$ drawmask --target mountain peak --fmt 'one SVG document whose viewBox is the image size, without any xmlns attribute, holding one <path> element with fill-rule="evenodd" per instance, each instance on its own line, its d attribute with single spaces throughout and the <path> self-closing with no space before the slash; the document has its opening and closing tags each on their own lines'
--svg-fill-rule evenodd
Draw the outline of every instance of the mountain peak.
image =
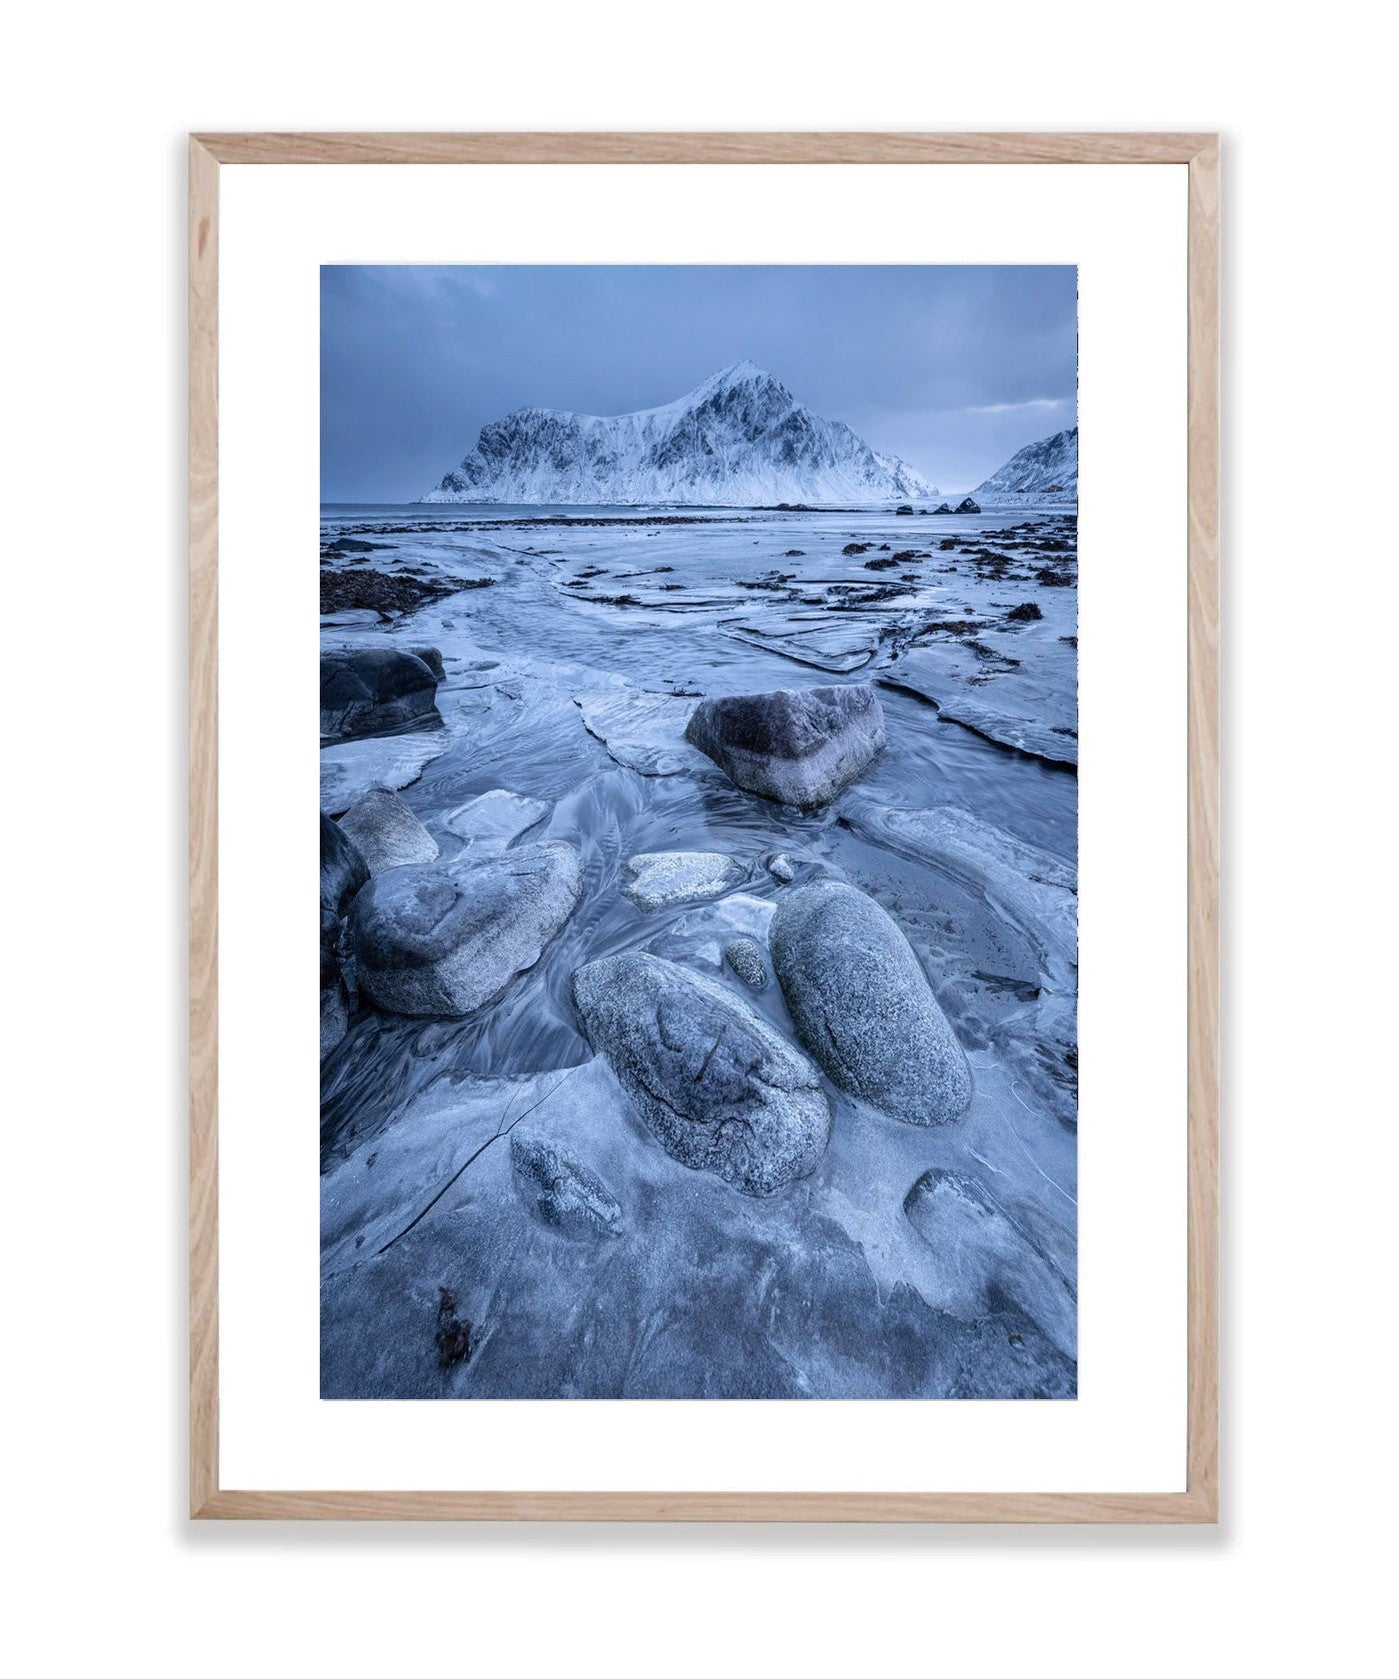
<svg viewBox="0 0 1399 1679">
<path fill-rule="evenodd" d="M 775 376 L 745 358 L 716 372 L 685 395 L 663 406 L 607 417 L 525 407 L 483 428 L 474 449 L 423 500 L 433 502 L 627 504 L 653 502 L 712 505 L 762 505 L 783 501 L 836 503 L 920 499 L 938 493 L 901 460 L 875 451 L 841 422 L 826 420 L 803 406 Z"/>
<path fill-rule="evenodd" d="M 995 501 L 1024 496 L 1046 498 L 1053 501 L 1077 500 L 1078 487 L 1078 429 L 1077 425 L 1025 446 L 973 492 L 978 499 Z"/>
</svg>

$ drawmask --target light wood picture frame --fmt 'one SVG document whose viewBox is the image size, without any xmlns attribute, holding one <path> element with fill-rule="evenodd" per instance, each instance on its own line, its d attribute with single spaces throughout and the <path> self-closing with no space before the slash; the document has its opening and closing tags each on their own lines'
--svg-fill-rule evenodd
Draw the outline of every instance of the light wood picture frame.
<svg viewBox="0 0 1399 1679">
<path fill-rule="evenodd" d="M 439 133 L 195 134 L 189 144 L 190 1514 L 194 1517 L 318 1520 L 1209 1523 L 1219 1520 L 1219 140 L 1213 133 Z M 1028 1493 L 267 1491 L 223 1485 L 219 1462 L 219 1248 L 218 1248 L 218 392 L 219 169 L 224 165 L 783 164 L 1183 164 L 1188 169 L 1188 1112 L 1182 1116 L 1187 1138 L 1187 1482 L 1183 1491 Z"/>
</svg>

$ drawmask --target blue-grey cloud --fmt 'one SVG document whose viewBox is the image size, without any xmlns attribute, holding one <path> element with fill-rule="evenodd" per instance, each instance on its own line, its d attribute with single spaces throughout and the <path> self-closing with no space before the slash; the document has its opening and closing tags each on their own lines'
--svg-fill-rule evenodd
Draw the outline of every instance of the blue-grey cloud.
<svg viewBox="0 0 1399 1679">
<path fill-rule="evenodd" d="M 1070 267 L 634 267 L 328 266 L 321 275 L 321 494 L 326 501 L 407 501 L 422 494 L 473 445 L 481 426 L 524 404 L 611 415 L 671 401 L 720 367 L 748 358 L 766 368 L 818 413 L 844 421 L 874 446 L 898 454 L 944 489 L 972 487 L 1028 441 L 1076 423 L 1076 271 Z"/>
</svg>

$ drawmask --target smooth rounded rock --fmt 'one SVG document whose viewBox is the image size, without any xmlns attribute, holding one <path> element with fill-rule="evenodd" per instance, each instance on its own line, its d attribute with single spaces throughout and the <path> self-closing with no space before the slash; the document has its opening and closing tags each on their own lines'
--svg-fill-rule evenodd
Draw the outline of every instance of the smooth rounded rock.
<svg viewBox="0 0 1399 1679">
<path fill-rule="evenodd" d="M 871 684 L 863 683 L 720 697 L 701 702 L 686 725 L 686 739 L 720 766 L 739 787 L 781 803 L 809 809 L 827 804 L 857 777 L 885 745 L 886 733 L 880 701 Z"/>
<path fill-rule="evenodd" d="M 380 1008 L 412 1017 L 463 1016 L 496 997 L 515 975 L 531 967 L 571 914 L 581 890 L 581 869 L 577 853 L 563 843 L 524 847 L 480 863 L 464 859 L 439 864 L 396 868 L 373 878 L 356 898 L 347 924 L 359 988 Z"/>
<path fill-rule="evenodd" d="M 436 675 L 422 657 L 399 648 L 381 647 L 322 653 L 321 659 L 320 730 L 322 737 L 349 738 L 395 730 L 417 720 L 435 716 Z"/>
<path fill-rule="evenodd" d="M 940 1125 L 956 1119 L 968 1105 L 972 1090 L 971 1073 L 964 1052 L 933 993 L 920 962 L 899 927 L 871 897 L 841 882 L 824 881 L 796 888 L 780 900 L 769 933 L 772 962 L 799 1037 L 836 1084 L 895 1118 L 917 1125 Z"/>
<path fill-rule="evenodd" d="M 817 1070 L 736 993 L 718 982 L 648 953 L 633 951 L 588 963 L 573 975 L 573 997 L 590 1044 L 604 1055 L 647 1126 L 670 1155 L 687 1167 L 712 1172 L 744 1194 L 765 1196 L 814 1170 L 829 1140 L 831 1114 Z"/>
<path fill-rule="evenodd" d="M 766 985 L 768 976 L 766 964 L 761 947 L 755 939 L 745 936 L 738 936 L 728 941 L 724 946 L 723 955 L 729 966 L 741 981 L 753 989 L 761 989 Z"/>
<path fill-rule="evenodd" d="M 339 826 L 357 848 L 372 875 L 377 875 L 389 869 L 433 861 L 438 855 L 438 844 L 399 794 L 382 788 L 367 791 L 340 819 Z"/>
</svg>

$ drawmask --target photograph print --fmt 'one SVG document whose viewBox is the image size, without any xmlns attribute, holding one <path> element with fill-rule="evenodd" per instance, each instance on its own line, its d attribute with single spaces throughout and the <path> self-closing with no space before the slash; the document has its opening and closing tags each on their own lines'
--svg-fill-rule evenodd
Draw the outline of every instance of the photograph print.
<svg viewBox="0 0 1399 1679">
<path fill-rule="evenodd" d="M 325 266 L 321 271 L 320 687 L 320 1378 L 325 1399 L 1074 1399 L 1077 1391 L 1077 274 L 1072 266 Z"/>
</svg>

